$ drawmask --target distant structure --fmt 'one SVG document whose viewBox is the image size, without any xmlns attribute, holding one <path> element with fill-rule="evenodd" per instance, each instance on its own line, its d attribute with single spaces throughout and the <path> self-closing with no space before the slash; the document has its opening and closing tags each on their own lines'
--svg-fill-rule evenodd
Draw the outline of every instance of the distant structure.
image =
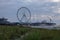
<svg viewBox="0 0 60 40">
<path fill-rule="evenodd" d="M 50 21 L 51 22 L 47 22 L 47 20 L 43 20 L 40 22 L 32 23 L 29 25 L 34 26 L 52 26 L 57 24 Z"/>
<path fill-rule="evenodd" d="M 35 26 L 39 26 L 43 25 L 50 26 L 56 25 L 56 23 L 50 22 L 45 21 L 47 20 L 42 20 L 44 21 L 33 23 L 24 23 L 23 24 L 23 25 L 28 25 Z M 6 21 L 9 19 L 4 18 L 0 18 L 0 25 L 18 25 L 22 24 L 18 22 L 12 22 Z"/>
<path fill-rule="evenodd" d="M 0 18 L 0 25 L 9 24 L 11 22 L 7 21 L 9 19 L 4 18 Z"/>
<path fill-rule="evenodd" d="M 20 23 L 16 22 L 12 22 L 6 21 L 9 19 L 4 18 L 0 18 L 0 25 L 20 25 Z"/>
<path fill-rule="evenodd" d="M 46 25 L 51 26 L 52 25 L 56 25 L 56 23 L 50 22 L 45 21 L 47 20 L 43 20 L 41 23 L 41 25 Z"/>
</svg>

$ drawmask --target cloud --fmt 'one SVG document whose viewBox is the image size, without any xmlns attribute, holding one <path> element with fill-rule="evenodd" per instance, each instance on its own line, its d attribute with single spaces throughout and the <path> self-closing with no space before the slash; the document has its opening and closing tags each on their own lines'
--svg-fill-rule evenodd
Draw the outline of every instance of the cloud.
<svg viewBox="0 0 60 40">
<path fill-rule="evenodd" d="M 21 7 L 24 6 L 28 8 L 31 12 L 32 17 L 33 18 L 31 19 L 36 21 L 36 19 L 39 20 L 43 18 L 40 16 L 44 16 L 43 19 L 47 17 L 46 16 L 52 17 L 52 16 L 57 14 L 60 13 L 60 3 L 59 2 L 57 3 L 58 2 L 53 2 L 53 0 L 0 0 L 0 15 L 6 17 L 10 18 L 8 19 L 13 21 L 16 20 L 14 21 L 18 20 L 16 17 L 17 10 Z M 55 19 L 60 20 L 56 18 L 58 17 L 54 18 Z M 57 6 L 57 4 L 58 4 L 58 5 Z M 10 17 L 10 15 L 11 15 L 11 16 Z M 36 16 L 37 16 L 37 17 L 36 18 Z"/>
<path fill-rule="evenodd" d="M 53 13 L 60 14 L 60 8 L 58 7 L 56 7 L 54 11 L 53 12 Z"/>
<path fill-rule="evenodd" d="M 31 16 L 31 21 L 34 22 L 40 22 L 44 20 L 47 20 L 49 22 L 51 18 L 52 22 L 55 22 L 60 21 L 60 14 L 54 15 L 47 15 L 43 14 L 41 15 L 37 15 Z"/>
<path fill-rule="evenodd" d="M 53 2 L 60 2 L 60 0 L 50 0 Z"/>
<path fill-rule="evenodd" d="M 37 15 L 31 16 L 31 21 L 35 22 L 33 21 L 37 22 L 36 21 L 40 22 L 44 20 L 50 21 L 50 19 L 53 20 L 54 18 L 54 17 L 50 15 L 46 15 L 42 14 L 43 15 Z"/>
</svg>

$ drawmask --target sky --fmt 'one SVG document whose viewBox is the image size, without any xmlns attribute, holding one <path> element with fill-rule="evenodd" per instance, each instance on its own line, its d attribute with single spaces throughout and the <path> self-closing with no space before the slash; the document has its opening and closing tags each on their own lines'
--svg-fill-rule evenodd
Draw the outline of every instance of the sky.
<svg viewBox="0 0 60 40">
<path fill-rule="evenodd" d="M 15 22 L 19 21 L 18 20 L 17 17 L 16 13 L 17 14 L 18 9 L 22 7 L 26 7 L 30 10 L 31 14 L 31 20 L 29 21 L 34 22 L 41 22 L 43 20 L 49 20 L 50 17 L 53 21 L 54 22 L 58 23 L 59 25 L 60 23 L 60 0 L 0 0 L 0 18 L 3 17 L 8 18 L 8 21 Z M 21 16 L 21 15 L 20 14 L 20 16 Z"/>
</svg>

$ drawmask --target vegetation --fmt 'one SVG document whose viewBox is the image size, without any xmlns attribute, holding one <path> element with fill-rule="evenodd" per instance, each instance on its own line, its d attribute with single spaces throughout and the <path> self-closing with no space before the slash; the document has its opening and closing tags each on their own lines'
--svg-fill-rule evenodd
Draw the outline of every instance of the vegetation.
<svg viewBox="0 0 60 40">
<path fill-rule="evenodd" d="M 25 37 L 24 36 L 24 40 L 60 40 L 60 30 L 54 30 L 42 29 L 33 29 L 31 30 L 33 31 L 29 32 L 29 35 Z"/>
<path fill-rule="evenodd" d="M 28 33 L 28 35 L 23 37 L 23 40 L 60 40 L 60 30 L 54 30 L 56 29 L 52 30 L 45 29 L 37 28 L 39 29 L 31 28 L 26 28 L 19 26 L 4 26 L 0 25 L 0 40 L 13 40 L 17 38 L 18 38 L 22 37 L 20 36 L 25 34 Z"/>
<path fill-rule="evenodd" d="M 17 38 L 17 37 L 20 38 L 20 36 L 24 34 L 30 30 L 30 28 L 24 28 L 20 26 L 0 26 L 0 40 L 9 40 Z"/>
</svg>

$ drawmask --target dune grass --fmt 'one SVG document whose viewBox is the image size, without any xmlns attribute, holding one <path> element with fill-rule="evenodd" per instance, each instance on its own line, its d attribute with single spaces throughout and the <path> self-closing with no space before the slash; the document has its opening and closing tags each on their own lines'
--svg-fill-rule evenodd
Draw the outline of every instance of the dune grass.
<svg viewBox="0 0 60 40">
<path fill-rule="evenodd" d="M 11 40 L 15 38 L 20 38 L 21 37 L 21 35 L 23 35 L 28 32 L 28 35 L 27 36 L 24 36 L 23 40 L 60 40 L 60 30 L 48 30 L 48 29 L 41 29 L 41 28 L 36 29 L 36 28 L 25 28 L 20 26 L 2 26 L 0 25 L 0 40 Z M 28 32 L 29 31 L 29 32 Z"/>
<path fill-rule="evenodd" d="M 24 34 L 30 30 L 30 28 L 26 28 L 19 26 L 1 26 L 0 24 L 0 40 L 9 40 L 19 37 Z"/>
<path fill-rule="evenodd" d="M 30 31 L 29 34 L 29 35 L 25 37 L 24 36 L 24 40 L 60 40 L 60 30 L 53 30 L 41 29 L 32 29 L 31 33 Z"/>
</svg>

